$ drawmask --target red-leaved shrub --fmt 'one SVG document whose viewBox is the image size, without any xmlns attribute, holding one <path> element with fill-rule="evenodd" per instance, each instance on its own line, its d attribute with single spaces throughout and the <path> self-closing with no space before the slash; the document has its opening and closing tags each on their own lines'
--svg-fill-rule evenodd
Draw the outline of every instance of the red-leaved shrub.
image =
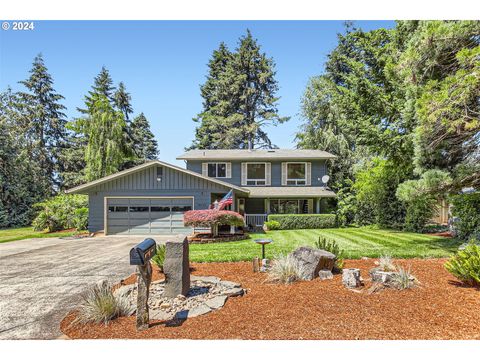
<svg viewBox="0 0 480 360">
<path fill-rule="evenodd" d="M 210 227 L 213 236 L 218 236 L 218 226 L 223 225 L 240 226 L 244 226 L 244 220 L 242 216 L 238 213 L 233 211 L 209 209 L 210 210 L 194 210 L 188 211 L 184 213 L 184 226 L 203 227 Z"/>
</svg>

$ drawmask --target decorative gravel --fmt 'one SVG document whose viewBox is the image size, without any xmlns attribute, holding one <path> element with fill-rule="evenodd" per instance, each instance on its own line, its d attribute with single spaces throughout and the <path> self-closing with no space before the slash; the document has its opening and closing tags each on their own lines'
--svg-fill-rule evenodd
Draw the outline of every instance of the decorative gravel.
<svg viewBox="0 0 480 360">
<path fill-rule="evenodd" d="M 135 328 L 135 316 L 120 318 L 107 325 L 90 325 L 72 324 L 76 313 L 71 313 L 62 321 L 61 330 L 71 338 L 159 338 L 194 339 L 480 339 L 480 291 L 476 288 L 464 287 L 442 267 L 446 259 L 423 259 L 395 260 L 397 264 L 409 268 L 419 281 L 421 286 L 402 291 L 389 289 L 369 295 L 367 290 L 370 285 L 368 270 L 375 267 L 374 259 L 345 261 L 345 268 L 359 268 L 365 281 L 365 290 L 353 291 L 342 286 L 342 275 L 335 275 L 332 280 L 301 281 L 290 285 L 271 284 L 264 282 L 266 275 L 262 273 L 253 273 L 251 263 L 227 263 L 191 264 L 195 268 L 194 275 L 212 275 L 241 284 L 247 291 L 247 295 L 229 298 L 222 309 L 172 325 L 167 321 L 153 320 L 148 330 L 138 333 Z M 133 275 L 124 284 L 134 283 L 135 279 Z M 156 273 L 155 281 L 162 278 Z"/>
</svg>

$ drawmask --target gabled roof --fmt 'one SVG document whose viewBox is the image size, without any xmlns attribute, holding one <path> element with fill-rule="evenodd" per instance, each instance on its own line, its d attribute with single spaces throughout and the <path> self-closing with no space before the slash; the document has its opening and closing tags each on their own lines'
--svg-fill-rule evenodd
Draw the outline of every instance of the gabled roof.
<svg viewBox="0 0 480 360">
<path fill-rule="evenodd" d="M 336 156 L 323 150 L 303 149 L 255 149 L 251 150 L 245 149 L 235 149 L 233 150 L 190 150 L 176 158 L 180 160 L 268 160 L 310 160 L 335 159 Z"/>
<path fill-rule="evenodd" d="M 286 198 L 309 197 L 336 197 L 336 194 L 332 191 L 323 187 L 288 186 L 278 187 L 264 186 L 266 187 L 244 187 L 244 189 L 248 189 L 250 193 L 249 196 L 251 198 L 262 198 L 267 197 Z"/>
<path fill-rule="evenodd" d="M 227 182 L 222 181 L 215 178 L 207 177 L 195 172 L 158 160 L 153 160 L 145 163 L 132 168 L 121 171 L 113 174 L 87 183 L 64 191 L 68 194 L 80 193 L 84 193 L 86 190 L 96 186 L 113 180 L 122 177 L 139 171 L 152 166 L 162 166 L 176 170 L 207 181 L 211 182 L 236 190 L 245 194 L 250 192 L 244 188 L 233 185 Z"/>
</svg>

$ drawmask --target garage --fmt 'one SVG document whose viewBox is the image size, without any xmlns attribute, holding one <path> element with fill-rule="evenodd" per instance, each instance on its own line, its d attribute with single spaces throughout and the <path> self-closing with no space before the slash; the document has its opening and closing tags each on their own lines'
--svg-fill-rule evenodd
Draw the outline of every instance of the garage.
<svg viewBox="0 0 480 360">
<path fill-rule="evenodd" d="M 186 197 L 156 197 L 142 198 L 134 197 L 130 198 L 124 197 L 106 197 L 106 227 L 108 235 L 137 235 L 160 234 L 188 234 L 192 232 L 192 228 L 183 226 L 183 213 L 193 209 L 193 197 Z"/>
</svg>

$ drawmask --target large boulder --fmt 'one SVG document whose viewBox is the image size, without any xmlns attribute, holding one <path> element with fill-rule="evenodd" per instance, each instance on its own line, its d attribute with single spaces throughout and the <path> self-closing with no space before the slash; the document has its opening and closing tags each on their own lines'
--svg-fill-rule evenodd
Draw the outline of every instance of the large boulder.
<svg viewBox="0 0 480 360">
<path fill-rule="evenodd" d="M 318 276 L 319 270 L 325 270 L 332 271 L 335 261 L 335 255 L 329 252 L 324 250 L 316 249 L 309 247 L 300 247 L 293 251 L 290 255 L 297 261 L 300 266 L 302 270 L 302 274 L 301 278 L 304 280 L 311 280 Z"/>
<path fill-rule="evenodd" d="M 189 247 L 187 238 L 184 236 L 179 236 L 176 240 L 166 242 L 166 248 L 164 265 L 165 285 L 164 296 L 168 298 L 173 298 L 180 294 L 186 296 L 190 288 L 189 254 Z"/>
</svg>

